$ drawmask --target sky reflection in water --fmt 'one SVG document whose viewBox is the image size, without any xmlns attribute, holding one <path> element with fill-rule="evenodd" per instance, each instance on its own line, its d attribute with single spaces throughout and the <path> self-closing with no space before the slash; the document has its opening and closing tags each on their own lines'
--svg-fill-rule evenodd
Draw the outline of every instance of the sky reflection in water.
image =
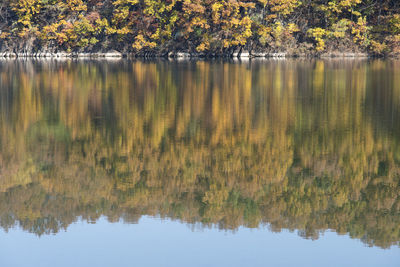
<svg viewBox="0 0 400 267">
<path fill-rule="evenodd" d="M 286 230 L 279 233 L 274 233 L 265 228 L 253 229 L 241 227 L 234 233 L 216 229 L 194 229 L 177 221 L 161 220 L 145 216 L 136 224 L 110 223 L 103 219 L 98 220 L 96 224 L 78 223 L 72 224 L 67 231 L 63 231 L 55 235 L 48 235 L 39 237 L 16 230 L 12 230 L 7 234 L 0 232 L 1 257 L 0 262 L 1 266 L 60 266 L 211 266 L 388 266 L 398 266 L 400 259 L 400 252 L 399 248 L 387 249 L 382 249 L 366 246 L 358 240 L 339 235 L 330 231 L 326 232 L 317 240 L 304 239 L 297 235 Z M 20 251 L 24 252 L 23 258 Z"/>
</svg>

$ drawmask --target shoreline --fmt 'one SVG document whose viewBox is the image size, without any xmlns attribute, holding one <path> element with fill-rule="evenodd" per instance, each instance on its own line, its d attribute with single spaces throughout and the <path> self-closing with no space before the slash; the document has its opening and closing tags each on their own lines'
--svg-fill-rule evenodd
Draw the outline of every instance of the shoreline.
<svg viewBox="0 0 400 267">
<path fill-rule="evenodd" d="M 391 55 L 383 57 L 377 57 L 367 53 L 353 52 L 330 52 L 319 54 L 291 54 L 283 52 L 281 53 L 263 53 L 255 52 L 257 53 L 248 52 L 228 54 L 216 54 L 208 55 L 195 53 L 179 52 L 172 52 L 163 55 L 154 53 L 144 54 L 122 53 L 115 51 L 111 52 L 101 53 L 67 53 L 63 52 L 55 53 L 22 53 L 6 52 L 0 53 L 0 59 L 26 59 L 30 58 L 35 59 L 124 59 L 136 59 L 134 58 L 143 59 L 212 59 L 228 59 L 226 58 L 235 59 L 269 59 L 302 58 L 319 58 L 323 59 L 336 58 L 350 59 L 383 58 L 397 59 L 400 55 Z"/>
</svg>

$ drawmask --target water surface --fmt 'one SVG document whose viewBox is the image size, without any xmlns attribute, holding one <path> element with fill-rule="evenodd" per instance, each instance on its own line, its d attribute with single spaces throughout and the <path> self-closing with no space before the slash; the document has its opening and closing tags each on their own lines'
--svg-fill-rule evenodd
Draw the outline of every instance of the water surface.
<svg viewBox="0 0 400 267">
<path fill-rule="evenodd" d="M 0 228 L 0 263 L 9 266 L 111 266 L 188 266 L 300 265 L 399 266 L 400 260 L 400 62 L 389 60 L 303 60 L 228 62 L 185 61 L 181 62 L 99 61 L 0 61 Z"/>
</svg>

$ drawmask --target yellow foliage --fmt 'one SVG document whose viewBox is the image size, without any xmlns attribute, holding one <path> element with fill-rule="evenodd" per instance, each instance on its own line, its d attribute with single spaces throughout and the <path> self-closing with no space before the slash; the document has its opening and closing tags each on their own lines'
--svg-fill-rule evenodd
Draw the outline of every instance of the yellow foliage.
<svg viewBox="0 0 400 267">
<path fill-rule="evenodd" d="M 295 9 L 301 5 L 301 1 L 297 0 L 271 0 L 266 3 L 271 6 L 271 11 L 275 12 L 284 16 L 286 16 L 292 13 Z"/>
<path fill-rule="evenodd" d="M 353 25 L 352 29 L 353 39 L 354 43 L 359 44 L 363 47 L 368 47 L 370 43 L 369 33 L 370 29 L 369 25 L 368 27 L 367 24 L 366 17 L 359 17 L 357 23 Z"/>
<path fill-rule="evenodd" d="M 30 28 L 32 25 L 31 26 L 32 21 L 31 20 L 34 15 L 39 13 L 42 7 L 41 0 L 19 0 L 17 1 L 12 3 L 11 6 L 13 11 L 15 11 L 18 17 L 18 22 L 22 24 L 25 28 L 26 27 Z M 22 34 L 23 37 L 26 34 Z"/>
<path fill-rule="evenodd" d="M 9 35 L 10 37 L 10 33 L 6 32 L 4 32 L 4 31 L 0 33 L 0 39 L 6 39 Z"/>
<path fill-rule="evenodd" d="M 145 48 L 152 48 L 156 47 L 156 43 L 151 41 L 147 41 L 144 36 L 143 34 L 140 34 L 135 37 L 135 41 L 132 45 L 133 48 L 137 51 L 139 51 Z"/>
<path fill-rule="evenodd" d="M 36 38 L 40 39 L 39 45 L 45 48 L 75 50 L 90 50 L 98 48 L 108 49 L 112 47 L 132 51 L 143 47 L 152 48 L 160 52 L 183 46 L 185 50 L 210 51 L 221 53 L 236 47 L 250 45 L 255 49 L 282 50 L 291 53 L 297 50 L 308 51 L 309 44 L 304 36 L 314 38 L 316 51 L 324 50 L 327 42 L 329 48 L 338 43 L 345 44 L 352 40 L 355 45 L 351 47 L 381 51 L 385 54 L 400 49 L 394 37 L 400 33 L 400 9 L 391 1 L 378 1 L 372 6 L 367 4 L 367 0 L 341 0 L 319 1 L 283 0 L 223 0 L 219 1 L 201 0 L 174 0 L 168 1 L 146 0 L 117 0 L 105 1 L 73 0 L 6 0 L 3 17 L 8 20 L 3 29 L 2 40 L 7 40 L 6 47 L 22 38 L 22 43 L 15 46 L 31 49 Z M 378 20 L 370 20 L 370 26 L 366 20 L 379 16 Z M 382 25 L 376 25 L 376 21 L 382 21 Z M 378 45 L 386 43 L 386 49 Z M 60 24 L 61 19 L 69 23 Z M 317 29 L 323 29 L 325 33 L 320 33 Z M 208 44 L 202 42 L 208 38 Z"/>
<path fill-rule="evenodd" d="M 387 49 L 387 45 L 385 43 L 381 43 L 374 40 L 371 40 L 370 45 L 370 49 L 371 49 L 373 53 L 379 54 L 383 54 L 386 49 Z"/>
<path fill-rule="evenodd" d="M 325 43 L 324 38 L 326 35 L 326 30 L 318 27 L 318 28 L 309 29 L 308 32 L 307 32 L 310 37 L 314 38 L 317 44 L 316 45 L 316 51 L 320 52 L 324 50 L 325 48 Z"/>
<path fill-rule="evenodd" d="M 208 50 L 210 46 L 209 42 L 208 40 L 204 40 L 201 44 L 196 47 L 196 49 L 198 52 L 202 52 Z"/>
</svg>

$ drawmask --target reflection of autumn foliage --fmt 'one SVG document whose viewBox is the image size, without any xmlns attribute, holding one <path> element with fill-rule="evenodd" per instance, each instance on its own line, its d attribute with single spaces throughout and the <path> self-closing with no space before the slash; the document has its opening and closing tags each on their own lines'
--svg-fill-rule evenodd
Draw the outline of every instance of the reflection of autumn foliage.
<svg viewBox="0 0 400 267">
<path fill-rule="evenodd" d="M 57 232 L 79 218 L 94 221 L 104 214 L 111 221 L 123 220 L 134 223 L 142 215 L 157 215 L 193 223 L 201 222 L 204 226 L 217 225 L 224 229 L 235 229 L 240 226 L 254 227 L 267 223 L 274 232 L 283 228 L 298 229 L 304 237 L 317 238 L 319 232 L 328 229 L 360 239 L 369 244 L 386 247 L 400 242 L 400 173 L 399 126 L 399 67 L 397 62 L 383 61 L 361 62 L 290 61 L 241 64 L 196 62 L 178 63 L 147 63 L 126 61 L 115 64 L 62 62 L 32 63 L 15 62 L 2 64 L 0 72 L 0 223 L 5 230 L 17 223 L 24 229 L 39 234 Z"/>
<path fill-rule="evenodd" d="M 169 0 L 161 1 L 147 0 L 2 0 L 0 4 L 0 50 L 35 53 L 39 51 L 54 52 L 58 51 L 79 52 L 95 52 L 116 49 L 122 52 L 165 54 L 172 51 L 201 52 L 209 55 L 213 54 L 228 55 L 241 49 L 274 52 L 286 51 L 292 54 L 329 51 L 365 51 L 378 55 L 390 54 L 397 55 L 400 51 L 400 1 L 342 0 L 315 0 L 311 1 L 287 0 Z"/>
</svg>

